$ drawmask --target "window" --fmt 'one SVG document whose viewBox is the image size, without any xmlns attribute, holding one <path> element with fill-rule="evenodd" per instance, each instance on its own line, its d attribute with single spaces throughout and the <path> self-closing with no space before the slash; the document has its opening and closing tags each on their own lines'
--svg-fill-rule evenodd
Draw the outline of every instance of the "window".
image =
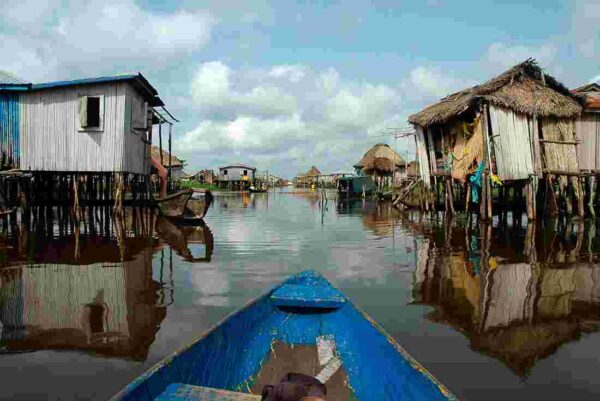
<svg viewBox="0 0 600 401">
<path fill-rule="evenodd" d="M 247 170 L 243 170 L 243 175 L 246 176 L 247 176 Z"/>
<path fill-rule="evenodd" d="M 104 96 L 99 95 L 97 96 L 81 96 L 78 100 L 78 107 L 79 129 L 81 131 L 103 131 L 104 109 Z"/>
<path fill-rule="evenodd" d="M 143 99 L 132 97 L 131 102 L 130 118 L 132 131 L 135 133 L 136 130 L 146 130 L 148 126 L 148 105 Z"/>
<path fill-rule="evenodd" d="M 223 170 L 223 175 L 227 175 L 227 170 Z"/>
</svg>

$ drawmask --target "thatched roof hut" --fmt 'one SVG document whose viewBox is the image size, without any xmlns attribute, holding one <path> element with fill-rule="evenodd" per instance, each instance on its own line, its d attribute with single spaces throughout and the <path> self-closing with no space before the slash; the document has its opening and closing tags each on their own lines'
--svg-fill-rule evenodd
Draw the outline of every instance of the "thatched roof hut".
<svg viewBox="0 0 600 401">
<path fill-rule="evenodd" d="M 375 145 L 365 153 L 363 157 L 354 167 L 366 173 L 370 173 L 377 172 L 381 174 L 390 174 L 394 171 L 406 166 L 406 162 L 395 150 L 391 149 L 389 145 L 380 143 Z"/>
<path fill-rule="evenodd" d="M 491 79 L 484 83 L 447 96 L 437 103 L 409 117 L 408 122 L 425 127 L 435 124 L 443 124 L 473 108 L 477 108 L 484 102 L 509 109 L 519 113 L 544 117 L 573 118 L 581 113 L 581 107 L 569 90 L 554 78 L 544 72 L 533 59 L 528 59 L 498 76 Z"/>
<path fill-rule="evenodd" d="M 321 173 L 319 169 L 315 166 L 312 166 L 307 172 L 303 174 L 303 176 L 308 177 L 317 177 L 321 175 Z"/>
<path fill-rule="evenodd" d="M 542 70 L 533 59 L 529 59 L 484 83 L 453 94 L 409 117 L 417 132 L 417 152 L 421 175 L 427 186 L 431 175 L 449 175 L 463 183 L 483 160 L 487 141 L 494 173 L 503 181 L 522 180 L 548 172 L 578 172 L 574 119 L 583 111 L 576 97 L 563 85 Z"/>
</svg>

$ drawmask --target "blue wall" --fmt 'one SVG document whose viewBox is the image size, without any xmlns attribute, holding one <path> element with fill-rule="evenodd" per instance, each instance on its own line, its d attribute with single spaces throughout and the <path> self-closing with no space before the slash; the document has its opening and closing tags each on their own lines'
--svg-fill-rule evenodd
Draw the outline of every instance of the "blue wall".
<svg viewBox="0 0 600 401">
<path fill-rule="evenodd" d="M 0 168 L 3 169 L 19 167 L 19 134 L 20 119 L 19 94 L 6 94 L 0 93 Z"/>
</svg>

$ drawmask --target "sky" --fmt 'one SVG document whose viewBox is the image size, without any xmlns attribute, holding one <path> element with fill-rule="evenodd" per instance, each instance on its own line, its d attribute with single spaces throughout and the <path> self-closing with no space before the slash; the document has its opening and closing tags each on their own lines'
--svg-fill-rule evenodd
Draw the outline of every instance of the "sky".
<svg viewBox="0 0 600 401">
<path fill-rule="evenodd" d="M 394 145 L 389 129 L 407 127 L 407 117 L 450 93 L 477 84 L 532 56 L 545 70 L 571 88 L 600 79 L 600 0 L 480 1 L 423 0 L 282 1 L 103 0 L 4 0 L 0 19 L 0 68 L 32 83 L 141 72 L 158 91 L 170 112 L 181 121 L 173 127 L 173 153 L 187 162 L 187 172 L 238 162 L 253 165 L 272 174 L 289 178 L 315 165 L 324 173 L 348 171 L 372 145 L 382 142 Z M 407 138 L 396 142 L 398 153 L 408 158 L 414 157 L 414 143 Z"/>
</svg>

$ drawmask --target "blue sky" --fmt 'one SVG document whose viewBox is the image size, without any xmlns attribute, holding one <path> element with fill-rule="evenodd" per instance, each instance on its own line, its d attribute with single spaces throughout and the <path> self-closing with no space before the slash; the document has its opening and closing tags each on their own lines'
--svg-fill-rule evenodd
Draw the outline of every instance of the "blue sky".
<svg viewBox="0 0 600 401">
<path fill-rule="evenodd" d="M 85 2 L 65 0 L 5 0 L 0 21 L 0 45 L 3 49 L 0 67 L 33 82 L 141 71 L 158 90 L 172 112 L 182 121 L 175 128 L 175 154 L 187 160 L 190 172 L 238 160 L 289 178 L 315 164 L 324 172 L 349 169 L 372 144 L 390 139 L 376 135 L 391 127 L 406 126 L 406 116 L 454 91 L 478 83 L 529 57 L 535 57 L 546 70 L 572 88 L 600 77 L 600 0 L 554 1 L 461 1 L 439 0 L 407 1 L 222 1 L 89 0 Z M 414 145 L 408 141 L 397 144 L 401 154 L 412 156 Z"/>
</svg>

